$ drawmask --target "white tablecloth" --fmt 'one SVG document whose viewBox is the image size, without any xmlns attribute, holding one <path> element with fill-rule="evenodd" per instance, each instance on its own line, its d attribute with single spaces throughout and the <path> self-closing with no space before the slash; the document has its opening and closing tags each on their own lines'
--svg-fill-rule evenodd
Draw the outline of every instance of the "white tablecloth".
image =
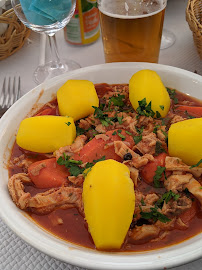
<svg viewBox="0 0 202 270">
<path fill-rule="evenodd" d="M 187 3 L 187 0 L 169 0 L 166 11 L 164 27 L 167 29 L 172 31 L 176 36 L 176 41 L 174 45 L 167 49 L 161 50 L 160 54 L 159 63 L 177 67 L 191 71 L 202 75 L 202 62 L 200 59 L 193 42 L 192 34 L 185 19 L 185 11 Z M 38 270 L 42 269 L 46 270 L 72 269 L 74 270 L 82 268 L 75 267 L 54 259 L 38 251 L 27 244 L 12 232 L 0 219 L 0 270 Z M 20 75 L 22 83 L 22 94 L 24 94 L 36 86 L 35 82 L 33 80 L 33 73 L 39 62 L 39 34 L 32 33 L 29 39 L 21 50 L 10 57 L 0 62 L 0 85 L 2 85 L 4 76 L 7 75 Z M 104 63 L 104 56 L 101 38 L 93 44 L 86 46 L 71 46 L 64 41 L 63 31 L 60 31 L 57 35 L 58 44 L 60 55 L 78 62 L 82 67 Z M 171 270 L 191 270 L 202 269 L 202 259 L 201 259 L 186 265 L 174 268 Z"/>
</svg>

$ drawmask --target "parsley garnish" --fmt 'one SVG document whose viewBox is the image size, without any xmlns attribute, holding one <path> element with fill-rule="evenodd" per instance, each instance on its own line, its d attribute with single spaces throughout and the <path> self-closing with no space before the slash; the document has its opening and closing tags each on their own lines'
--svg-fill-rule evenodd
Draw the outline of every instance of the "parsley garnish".
<svg viewBox="0 0 202 270">
<path fill-rule="evenodd" d="M 115 130 L 112 134 L 112 135 L 116 135 L 117 133 Z"/>
<path fill-rule="evenodd" d="M 66 126 L 70 126 L 71 124 L 71 122 L 68 122 L 64 123 L 68 125 Z"/>
<path fill-rule="evenodd" d="M 136 130 L 138 134 L 141 134 L 139 136 L 135 136 L 133 137 L 135 144 L 138 144 L 142 139 L 142 135 L 141 135 L 143 131 L 144 127 L 143 125 L 141 128 L 135 127 Z"/>
<path fill-rule="evenodd" d="M 82 164 L 82 161 L 78 161 L 76 160 L 70 159 L 70 156 L 68 156 L 64 153 L 63 152 L 63 157 L 61 156 L 58 158 L 57 163 L 60 165 L 64 165 L 69 171 L 71 176 L 73 176 L 77 177 L 78 175 L 83 173 L 86 169 L 91 169 L 93 165 L 98 162 L 104 160 L 105 160 L 105 156 L 97 160 L 93 160 L 93 162 L 91 163 L 88 162 L 84 168 L 80 168 L 82 167 L 78 166 Z M 91 170 L 88 170 L 87 174 L 88 172 Z"/>
<path fill-rule="evenodd" d="M 112 101 L 115 107 L 116 106 L 123 107 L 124 105 L 124 101 L 123 100 L 125 97 L 125 95 L 122 95 L 118 94 L 118 96 L 112 96 L 110 99 L 109 104 L 109 108 L 111 104 Z"/>
<path fill-rule="evenodd" d="M 173 89 L 167 88 L 167 91 L 170 97 L 174 102 L 174 104 L 177 104 L 178 102 L 178 98 L 176 96 L 176 91 Z"/>
<path fill-rule="evenodd" d="M 154 112 L 151 108 L 151 100 L 148 105 L 145 97 L 144 99 L 143 99 L 140 101 L 138 101 L 139 106 L 136 111 L 137 111 L 138 114 L 141 115 L 149 117 L 149 116 L 154 117 L 155 113 Z"/>
<path fill-rule="evenodd" d="M 167 204 L 169 200 L 173 199 L 172 198 L 176 201 L 179 199 L 180 195 L 178 194 L 176 194 L 170 190 L 170 191 L 167 192 L 163 194 L 161 198 L 156 202 L 156 205 L 160 208 L 164 207 L 163 206 L 164 201 L 166 204 Z"/>
<path fill-rule="evenodd" d="M 195 168 L 193 167 L 197 167 L 202 163 L 202 159 L 200 159 L 200 161 L 196 164 L 191 166 L 190 169 Z"/>
<path fill-rule="evenodd" d="M 76 126 L 76 135 L 78 136 L 84 134 L 87 130 L 84 129 L 79 127 L 80 126 Z"/>
<path fill-rule="evenodd" d="M 108 116 L 108 115 L 103 113 L 102 108 L 103 110 L 103 106 L 101 107 L 91 106 L 95 109 L 94 114 L 95 118 L 98 118 L 103 126 L 109 127 L 107 126 L 114 124 L 110 121 L 113 120 L 109 117 Z"/>
<path fill-rule="evenodd" d="M 156 169 L 155 174 L 153 178 L 154 182 L 154 186 L 157 188 L 161 187 L 160 186 L 160 181 L 159 181 L 166 169 L 166 168 L 161 166 L 157 166 L 157 171 Z"/>
<path fill-rule="evenodd" d="M 158 106 L 163 110 L 164 110 L 164 106 L 162 105 Z"/>
<path fill-rule="evenodd" d="M 123 141 L 124 141 L 126 137 L 122 134 L 121 133 L 122 130 L 118 130 L 117 136 L 118 135 L 122 140 Z"/>
<path fill-rule="evenodd" d="M 142 218 L 147 219 L 152 219 L 155 223 L 158 220 L 164 223 L 168 222 L 171 220 L 168 217 L 159 212 L 158 211 L 156 207 L 155 208 L 153 207 L 150 208 L 151 211 L 149 212 L 143 212 L 141 211 L 140 213 L 142 217 Z"/>
<path fill-rule="evenodd" d="M 162 143 L 159 141 L 156 142 L 155 151 L 155 155 L 159 155 L 161 153 L 165 152 L 166 154 L 166 150 L 162 147 Z"/>
<path fill-rule="evenodd" d="M 117 117 L 117 119 L 120 125 L 121 124 L 123 123 L 123 116 L 121 117 Z"/>
<path fill-rule="evenodd" d="M 141 205 L 144 206 L 147 204 L 145 203 L 143 197 L 141 200 Z"/>
<path fill-rule="evenodd" d="M 138 136 L 134 136 L 133 138 L 136 145 L 137 144 L 142 140 L 142 135 Z"/>
<path fill-rule="evenodd" d="M 156 116 L 157 118 L 161 118 L 161 114 L 157 111 L 156 112 Z"/>
<path fill-rule="evenodd" d="M 78 166 L 82 164 L 82 161 L 71 160 L 69 156 L 68 156 L 64 153 L 63 152 L 64 159 L 61 155 L 57 161 L 58 164 L 61 165 L 65 165 L 65 167 L 69 169 L 70 175 L 78 177 L 77 176 L 84 171 L 84 168 L 81 168 Z"/>
<path fill-rule="evenodd" d="M 157 134 L 157 131 L 160 126 L 161 125 L 156 125 L 153 130 L 153 133 Z"/>
<path fill-rule="evenodd" d="M 127 132 L 125 133 L 131 136 L 133 134 L 131 133 L 130 132 L 126 130 L 125 132 Z"/>
</svg>

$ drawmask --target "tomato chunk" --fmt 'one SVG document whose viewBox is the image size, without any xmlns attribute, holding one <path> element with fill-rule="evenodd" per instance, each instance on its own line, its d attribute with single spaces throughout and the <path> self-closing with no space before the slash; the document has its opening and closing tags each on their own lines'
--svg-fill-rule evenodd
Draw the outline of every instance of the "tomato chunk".
<svg viewBox="0 0 202 270">
<path fill-rule="evenodd" d="M 99 139 L 95 138 L 94 138 L 90 141 L 81 149 L 79 153 L 74 154 L 72 158 L 76 160 L 81 160 L 83 163 L 88 162 L 99 159 L 105 156 L 105 159 L 113 159 L 117 161 L 122 161 L 121 157 L 116 154 L 114 149 L 114 145 L 106 146 L 109 144 L 115 141 L 120 141 L 123 139 L 117 134 L 121 134 L 125 137 L 124 141 L 130 143 L 131 147 L 135 146 L 134 145 L 134 141 L 132 136 L 128 134 L 123 130 L 122 129 L 120 133 L 118 132 L 119 130 L 117 129 L 106 132 L 106 135 L 109 136 L 109 140 L 105 141 L 104 139 L 100 138 Z"/>
<path fill-rule="evenodd" d="M 56 108 L 47 108 L 43 110 L 37 114 L 36 115 L 36 116 L 47 115 L 56 115 Z"/>
<path fill-rule="evenodd" d="M 56 161 L 56 158 L 50 158 L 52 159 L 48 159 L 39 161 L 33 163 L 29 166 L 28 171 L 29 176 L 36 187 L 41 188 L 49 188 L 58 187 L 62 185 L 67 179 L 67 175 L 68 177 L 70 175 L 68 171 L 65 167 L 65 166 L 58 165 Z"/>
<path fill-rule="evenodd" d="M 198 107 L 186 106 L 179 106 L 178 105 L 177 110 L 181 111 L 186 112 L 192 116 L 198 117 L 202 117 L 202 107 Z"/>
<path fill-rule="evenodd" d="M 187 226 L 192 219 L 193 219 L 197 212 L 197 202 L 196 200 L 192 202 L 192 206 L 187 210 L 180 215 L 179 218 L 181 218 L 182 222 L 186 224 Z"/>
<path fill-rule="evenodd" d="M 157 166 L 161 166 L 164 167 L 165 165 L 165 159 L 167 155 L 166 153 L 162 153 L 160 154 L 154 158 L 154 161 L 152 161 L 145 165 L 141 172 L 141 175 L 147 183 L 153 183 L 153 178 L 155 175 L 156 169 L 157 171 Z"/>
</svg>

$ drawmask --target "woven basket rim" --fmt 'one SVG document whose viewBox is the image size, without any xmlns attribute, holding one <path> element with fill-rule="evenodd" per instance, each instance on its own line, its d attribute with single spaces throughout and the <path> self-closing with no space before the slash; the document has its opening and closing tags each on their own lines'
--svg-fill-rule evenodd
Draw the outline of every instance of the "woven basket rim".
<svg viewBox="0 0 202 270">
<path fill-rule="evenodd" d="M 17 51 L 24 45 L 25 41 L 28 37 L 30 34 L 31 30 L 26 27 L 18 18 L 15 13 L 13 9 L 10 9 L 2 14 L 1 16 L 0 14 L 0 23 L 4 23 L 8 24 L 7 30 L 0 36 L 0 60 L 3 60 Z"/>
</svg>

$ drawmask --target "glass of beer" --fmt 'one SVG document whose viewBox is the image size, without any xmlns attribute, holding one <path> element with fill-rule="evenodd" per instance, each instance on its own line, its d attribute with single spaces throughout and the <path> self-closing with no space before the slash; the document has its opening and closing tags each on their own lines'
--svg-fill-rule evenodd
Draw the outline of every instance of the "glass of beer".
<svg viewBox="0 0 202 270">
<path fill-rule="evenodd" d="M 98 5 L 100 13 L 100 19 L 105 58 L 105 62 L 149 62 L 156 63 L 158 62 L 161 40 L 165 9 L 168 0 L 98 0 Z"/>
</svg>

